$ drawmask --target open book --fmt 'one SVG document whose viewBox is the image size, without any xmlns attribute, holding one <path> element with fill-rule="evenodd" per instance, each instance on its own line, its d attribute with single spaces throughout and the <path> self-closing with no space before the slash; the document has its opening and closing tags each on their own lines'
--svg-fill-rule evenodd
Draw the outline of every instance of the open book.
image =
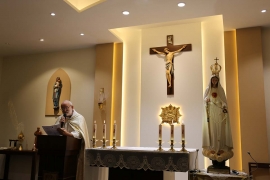
<svg viewBox="0 0 270 180">
<path fill-rule="evenodd" d="M 56 124 L 58 125 L 44 126 L 42 126 L 42 127 L 48 136 L 49 135 L 61 135 L 57 130 L 57 128 L 61 128 L 60 124 Z"/>
</svg>

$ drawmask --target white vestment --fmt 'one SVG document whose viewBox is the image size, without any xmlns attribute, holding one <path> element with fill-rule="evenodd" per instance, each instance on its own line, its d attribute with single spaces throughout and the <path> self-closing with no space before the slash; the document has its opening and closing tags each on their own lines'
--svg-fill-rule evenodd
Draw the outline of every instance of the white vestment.
<svg viewBox="0 0 270 180">
<path fill-rule="evenodd" d="M 230 125 L 230 121 L 229 114 L 227 106 L 227 102 L 224 90 L 218 81 L 218 87 L 216 88 L 211 87 L 211 78 L 208 86 L 205 92 L 204 97 L 205 107 L 203 121 L 203 146 L 202 144 L 203 150 L 202 154 L 212 160 L 216 160 L 220 162 L 228 159 L 234 156 L 232 151 L 233 145 L 231 132 Z M 206 102 L 208 98 L 211 102 Z M 225 107 L 227 112 L 224 112 L 224 107 Z"/>
<path fill-rule="evenodd" d="M 68 116 L 66 119 L 66 124 L 65 122 L 64 128 L 74 136 L 74 138 L 81 139 L 83 139 L 81 146 L 81 148 L 78 160 L 77 169 L 77 173 L 76 180 L 83 180 L 84 178 L 84 152 L 86 148 L 90 148 L 89 138 L 88 133 L 87 125 L 85 120 L 83 116 L 78 113 L 73 109 L 73 113 L 71 117 L 69 118 Z M 58 117 L 56 123 L 54 124 L 59 124 L 60 122 L 61 117 L 63 117 L 63 115 Z"/>
</svg>

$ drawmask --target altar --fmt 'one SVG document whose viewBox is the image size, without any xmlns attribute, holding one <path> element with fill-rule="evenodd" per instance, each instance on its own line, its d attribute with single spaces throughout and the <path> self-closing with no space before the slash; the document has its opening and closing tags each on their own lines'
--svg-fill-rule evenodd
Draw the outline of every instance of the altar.
<svg viewBox="0 0 270 180">
<path fill-rule="evenodd" d="M 124 173 L 127 169 L 129 174 L 133 172 L 133 175 L 139 175 L 141 179 L 146 179 L 151 176 L 152 177 L 157 176 L 158 179 L 163 179 L 163 171 L 180 172 L 186 172 L 191 169 L 194 169 L 195 165 L 195 160 L 197 153 L 196 149 L 187 149 L 188 153 L 180 152 L 181 148 L 175 148 L 175 151 L 169 151 L 169 148 L 164 148 L 164 151 L 157 151 L 157 148 L 151 147 L 117 147 L 117 149 L 112 149 L 109 147 L 105 149 L 101 148 L 91 148 L 85 150 L 86 161 L 86 165 L 93 167 L 102 167 L 109 168 L 109 174 L 107 179 L 111 180 L 115 178 L 115 173 L 120 174 Z"/>
</svg>

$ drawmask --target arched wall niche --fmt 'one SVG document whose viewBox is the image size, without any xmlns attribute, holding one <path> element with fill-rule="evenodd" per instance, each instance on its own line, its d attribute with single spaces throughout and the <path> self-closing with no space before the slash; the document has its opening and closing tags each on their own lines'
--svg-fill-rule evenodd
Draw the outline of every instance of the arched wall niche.
<svg viewBox="0 0 270 180">
<path fill-rule="evenodd" d="M 50 78 L 48 82 L 47 89 L 46 103 L 45 112 L 45 116 L 57 116 L 61 114 L 61 108 L 54 108 L 53 97 L 54 86 L 56 81 L 56 77 L 60 77 L 62 84 L 61 93 L 59 101 L 59 106 L 60 106 L 62 101 L 66 100 L 70 100 L 71 88 L 71 84 L 70 79 L 68 75 L 63 69 L 59 68 Z"/>
</svg>

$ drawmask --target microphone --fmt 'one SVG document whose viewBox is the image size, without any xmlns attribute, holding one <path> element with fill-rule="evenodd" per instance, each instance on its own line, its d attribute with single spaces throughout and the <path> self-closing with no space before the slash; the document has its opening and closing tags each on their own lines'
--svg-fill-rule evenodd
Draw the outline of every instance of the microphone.
<svg viewBox="0 0 270 180">
<path fill-rule="evenodd" d="M 253 172 L 257 170 L 258 168 L 258 164 L 256 160 L 252 157 L 250 152 L 248 150 L 247 152 L 249 155 L 253 160 L 256 164 L 256 169 L 252 171 L 249 172 L 249 173 L 251 180 L 253 176 L 251 175 L 252 173 Z"/>
<path fill-rule="evenodd" d="M 195 170 L 197 170 L 196 165 L 197 167 L 197 163 L 198 153 L 199 149 L 196 149 L 196 153 L 195 164 Z"/>
<path fill-rule="evenodd" d="M 197 162 L 198 153 L 199 149 L 196 149 L 196 153 L 195 162 L 195 169 L 193 170 L 188 171 L 191 173 L 196 173 L 201 171 L 197 170 L 196 166 L 197 166 L 196 162 Z"/>
<path fill-rule="evenodd" d="M 63 128 L 64 124 L 64 122 L 61 122 L 61 128 Z M 66 121 L 66 114 L 63 114 L 63 115 Z"/>
</svg>

